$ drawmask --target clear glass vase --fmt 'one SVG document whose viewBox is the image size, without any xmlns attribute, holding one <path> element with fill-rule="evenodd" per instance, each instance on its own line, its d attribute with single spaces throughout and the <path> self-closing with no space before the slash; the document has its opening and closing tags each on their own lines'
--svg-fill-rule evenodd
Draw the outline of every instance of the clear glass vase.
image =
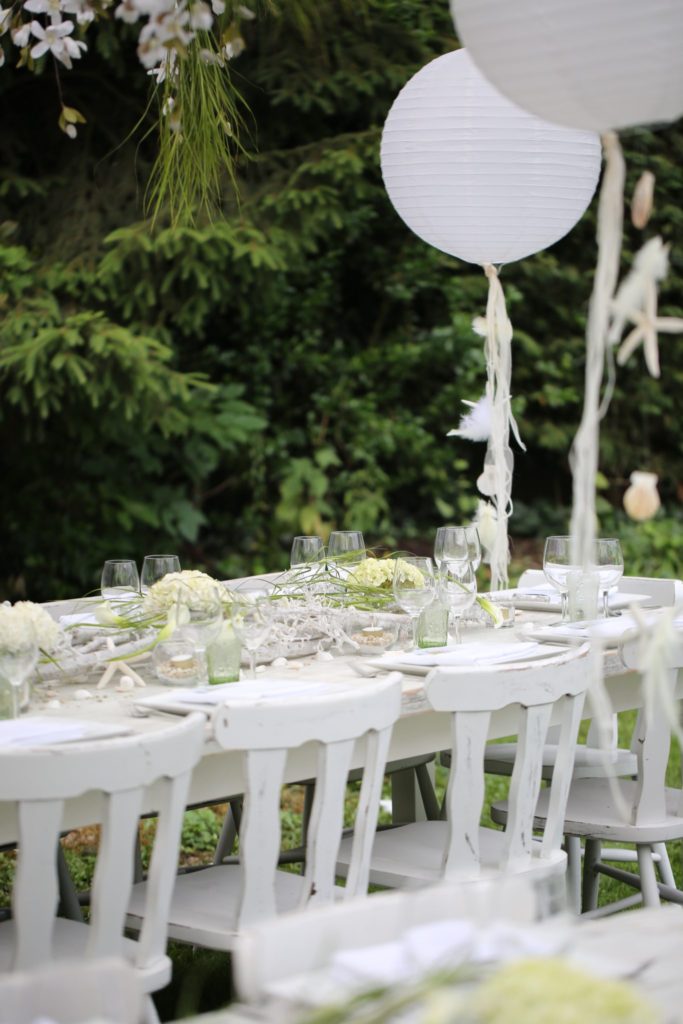
<svg viewBox="0 0 683 1024">
<path fill-rule="evenodd" d="M 239 680 L 241 663 L 242 646 L 230 622 L 224 621 L 220 634 L 207 646 L 206 655 L 209 684 L 215 684 L 227 683 Z"/>
</svg>

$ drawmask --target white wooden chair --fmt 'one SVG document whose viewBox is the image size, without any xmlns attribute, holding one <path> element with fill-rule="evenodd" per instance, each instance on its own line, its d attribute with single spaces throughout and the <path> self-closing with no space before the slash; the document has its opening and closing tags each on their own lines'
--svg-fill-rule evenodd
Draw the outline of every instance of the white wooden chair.
<svg viewBox="0 0 683 1024">
<path fill-rule="evenodd" d="M 504 666 L 435 670 L 426 679 L 426 695 L 434 710 L 450 713 L 452 720 L 452 765 L 447 797 L 447 820 L 414 823 L 376 834 L 370 868 L 370 882 L 391 887 L 414 886 L 435 882 L 498 877 L 503 874 L 564 873 L 567 857 L 560 847 L 566 796 L 569 788 L 575 745 L 588 679 L 586 662 L 587 644 L 547 659 Z M 511 785 L 511 811 L 506 832 L 479 826 L 484 797 L 484 752 L 492 713 L 510 708 L 510 731 L 519 735 Z M 532 836 L 533 812 L 541 784 L 541 756 L 544 739 L 553 715 L 560 726 L 558 756 L 551 786 L 551 815 L 541 840 Z M 349 864 L 349 846 L 343 842 L 337 868 L 342 875 Z"/>
<path fill-rule="evenodd" d="M 577 744 L 574 763 L 573 778 L 605 778 L 609 776 L 635 776 L 637 772 L 637 754 L 640 725 L 635 728 L 629 748 L 619 748 L 617 734 L 617 717 L 613 716 L 612 724 L 611 747 L 606 748 L 597 723 L 592 723 L 584 743 Z M 671 607 L 683 599 L 683 584 L 680 580 L 625 576 L 620 580 L 617 589 L 622 593 L 646 595 L 648 599 L 640 607 Z M 486 747 L 485 769 L 488 774 L 511 775 L 516 747 L 515 743 L 493 743 Z M 575 911 L 579 911 L 581 900 L 581 843 L 578 837 L 568 837 L 566 839 L 570 894 Z M 555 732 L 551 728 L 543 752 L 543 778 L 547 781 L 552 777 L 557 749 Z M 519 587 L 533 587 L 547 583 L 544 573 L 538 570 L 526 570 L 519 579 Z M 655 860 L 662 862 L 665 873 L 671 871 L 666 847 L 662 843 L 654 851 Z M 632 861 L 635 857 L 634 851 L 614 849 L 609 856 L 616 862 Z"/>
<path fill-rule="evenodd" d="M 113 956 L 124 957 L 134 964 L 141 988 L 147 995 L 167 985 L 171 975 L 171 962 L 165 954 L 167 909 L 176 872 L 179 837 L 192 769 L 201 757 L 206 727 L 206 717 L 196 713 L 162 731 L 122 738 L 18 750 L 0 749 L 0 800 L 16 804 L 17 813 L 18 856 L 12 899 L 13 920 L 0 924 L 0 972 L 26 971 L 60 960 L 87 960 Z M 64 801 L 89 792 L 100 793 L 101 838 L 91 896 L 90 924 L 55 917 L 58 899 L 57 852 Z M 127 897 L 133 881 L 133 855 L 145 790 L 154 784 L 159 816 L 149 876 L 145 923 L 137 942 L 123 937 Z M 148 1000 L 148 1017 L 154 1018 L 153 1004 Z"/>
<path fill-rule="evenodd" d="M 653 857 L 670 840 L 683 838 L 683 792 L 666 786 L 665 778 L 670 748 L 671 726 L 663 708 L 655 708 L 650 716 L 641 714 L 637 728 L 637 771 L 634 779 L 582 779 L 572 782 L 565 812 L 564 830 L 567 836 L 586 839 L 582 909 L 594 917 L 614 912 L 641 901 L 647 906 L 658 906 L 661 898 L 683 904 L 683 892 L 678 890 L 668 857 Z M 639 889 L 639 893 L 597 910 L 599 874 L 608 875 Z M 635 844 L 640 874 L 634 874 L 604 862 L 612 859 L 609 849 L 602 858 L 602 844 L 606 841 Z M 622 646 L 622 657 L 627 668 L 640 671 L 638 640 L 632 640 Z M 683 632 L 668 674 L 672 694 L 677 684 L 678 672 L 683 666 Z M 535 827 L 543 828 L 549 811 L 548 793 L 541 793 L 535 813 Z M 492 805 L 493 820 L 504 822 L 508 809 L 505 801 Z M 612 786 L 617 786 L 622 799 L 621 806 L 615 798 Z M 661 881 L 657 880 L 655 862 L 659 869 Z"/>
<path fill-rule="evenodd" d="M 106 958 L 89 961 L 62 961 L 28 971 L 19 971 L 0 978 L 0 1024 L 34 1024 L 41 1019 L 59 1024 L 85 1024 L 85 1022 L 106 1021 L 112 1024 L 144 1024 L 144 1005 L 136 969 L 122 958 Z"/>
<path fill-rule="evenodd" d="M 515 876 L 496 880 L 488 886 L 444 883 L 414 891 L 384 892 L 375 894 L 369 899 L 316 907 L 305 914 L 284 915 L 275 921 L 263 922 L 245 930 L 237 939 L 233 954 L 233 975 L 240 1001 L 251 1004 L 261 1004 L 280 995 L 282 984 L 299 975 L 306 975 L 329 966 L 334 954 L 395 941 L 412 928 L 454 919 L 464 919 L 479 925 L 486 925 L 503 920 L 527 926 L 537 919 L 535 893 L 529 878 Z M 280 1019 L 275 1011 L 270 1015 L 266 1009 L 262 1019 Z"/>
<path fill-rule="evenodd" d="M 231 950 L 237 934 L 247 926 L 282 913 L 339 898 L 349 899 L 367 893 L 370 850 L 377 821 L 384 768 L 392 727 L 400 712 L 401 674 L 395 673 L 353 691 L 317 696 L 269 698 L 251 703 L 228 702 L 217 710 L 214 720 L 215 738 L 222 747 L 243 752 L 245 791 L 238 864 L 219 864 L 177 877 L 169 914 L 169 936 L 173 939 L 219 950 Z M 308 836 L 304 876 L 277 869 L 280 840 L 280 795 L 288 752 L 310 742 L 318 745 L 316 792 Z M 342 834 L 346 783 L 355 743 L 365 740 L 365 766 L 355 824 L 346 889 L 335 889 L 335 862 Z M 132 928 L 141 927 L 148 883 L 134 886 L 127 922 Z"/>
</svg>

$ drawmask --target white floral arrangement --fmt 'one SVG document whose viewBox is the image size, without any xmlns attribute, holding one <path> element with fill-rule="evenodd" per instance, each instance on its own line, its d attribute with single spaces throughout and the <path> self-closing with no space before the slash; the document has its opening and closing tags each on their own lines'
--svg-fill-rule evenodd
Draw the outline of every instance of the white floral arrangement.
<svg viewBox="0 0 683 1024">
<path fill-rule="evenodd" d="M 0 606 L 0 649 L 9 652 L 16 652 L 33 643 L 47 656 L 56 648 L 60 637 L 60 630 L 57 624 L 41 606 L 29 601 L 22 601 L 12 605 L 5 603 Z"/>
<path fill-rule="evenodd" d="M 194 611 L 211 611 L 215 606 L 215 600 L 217 593 L 224 605 L 230 602 L 230 592 L 209 575 L 197 570 L 183 570 L 179 572 L 169 573 L 152 585 L 142 601 L 143 615 L 153 618 L 167 617 L 179 601 Z"/>
</svg>

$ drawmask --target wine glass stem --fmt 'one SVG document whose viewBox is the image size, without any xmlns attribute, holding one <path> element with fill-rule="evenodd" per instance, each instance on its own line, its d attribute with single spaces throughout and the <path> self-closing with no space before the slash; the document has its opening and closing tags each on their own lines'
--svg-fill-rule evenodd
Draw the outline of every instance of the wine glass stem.
<svg viewBox="0 0 683 1024">
<path fill-rule="evenodd" d="M 14 720 L 20 716 L 20 706 L 21 684 L 12 683 L 10 687 L 11 699 L 11 716 Z"/>
<path fill-rule="evenodd" d="M 565 622 L 569 621 L 569 603 L 568 592 L 564 591 L 561 591 L 561 621 Z"/>
<path fill-rule="evenodd" d="M 609 603 L 608 599 L 609 591 L 610 590 L 606 589 L 602 591 L 603 603 L 603 616 L 608 619 L 609 616 Z"/>
<path fill-rule="evenodd" d="M 256 677 L 256 649 L 249 649 L 249 656 L 250 668 L 249 672 L 252 679 Z"/>
<path fill-rule="evenodd" d="M 454 626 L 454 640 L 455 644 L 461 644 L 461 638 L 460 621 L 461 617 L 459 615 L 453 614 Z"/>
<path fill-rule="evenodd" d="M 419 617 L 419 612 L 418 615 L 411 616 L 412 640 L 412 647 L 413 649 L 417 647 L 417 632 Z"/>
</svg>

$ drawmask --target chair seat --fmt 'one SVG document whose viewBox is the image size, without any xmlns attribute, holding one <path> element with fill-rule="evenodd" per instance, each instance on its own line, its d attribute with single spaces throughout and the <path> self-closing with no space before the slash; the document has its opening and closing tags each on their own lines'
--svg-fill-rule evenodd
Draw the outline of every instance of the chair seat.
<svg viewBox="0 0 683 1024">
<path fill-rule="evenodd" d="M 683 819 L 679 812 L 681 793 L 679 789 L 665 788 L 665 810 L 657 817 L 653 809 L 653 821 L 635 826 L 624 821 L 620 809 L 616 806 L 613 790 L 608 780 L 597 779 L 576 781 L 571 785 L 565 816 L 564 830 L 566 835 L 592 837 L 607 841 L 628 842 L 643 844 L 662 842 L 683 837 Z M 638 782 L 619 778 L 617 784 L 628 807 L 633 805 L 636 795 Z M 543 791 L 538 799 L 533 827 L 541 829 L 547 816 L 548 804 L 548 791 Z M 491 806 L 491 817 L 497 824 L 504 824 L 507 816 L 507 801 L 500 801 Z"/>
<path fill-rule="evenodd" d="M 447 840 L 448 823 L 444 821 L 427 821 L 413 823 L 377 833 L 374 841 L 370 872 L 370 881 L 377 885 L 414 887 L 442 880 L 444 852 Z M 501 873 L 499 866 L 504 856 L 504 832 L 481 826 L 479 833 L 481 873 L 472 877 L 498 877 Z M 563 873 L 566 867 L 566 855 L 560 849 L 551 857 L 540 860 L 541 842 L 533 840 L 532 860 L 523 864 L 516 870 L 508 865 L 504 874 L 526 874 L 533 871 L 556 872 Z M 344 875 L 347 871 L 351 847 L 349 839 L 343 839 L 337 861 L 338 874 Z"/>
<path fill-rule="evenodd" d="M 54 923 L 53 940 L 54 961 L 69 961 L 84 960 L 86 953 L 86 945 L 92 931 L 87 924 L 61 918 L 57 918 Z M 172 963 L 168 956 L 164 955 L 145 971 L 135 968 L 143 993 L 152 993 L 166 986 L 171 981 Z M 0 973 L 9 972 L 12 968 L 12 961 L 15 938 L 15 928 L 13 920 L 0 925 Z M 136 941 L 124 938 L 121 953 L 131 964 L 135 964 L 139 948 Z"/>
<path fill-rule="evenodd" d="M 215 865 L 205 869 L 177 876 L 169 914 L 168 934 L 171 939 L 227 952 L 232 949 L 237 931 L 238 913 L 243 883 L 240 865 Z M 295 910 L 301 904 L 305 883 L 303 876 L 286 871 L 277 871 L 275 875 L 275 894 L 278 914 Z M 133 886 L 126 923 L 131 929 L 139 930 L 145 902 L 146 882 Z"/>
<path fill-rule="evenodd" d="M 609 775 L 626 776 L 635 776 L 637 772 L 637 756 L 628 749 L 603 750 L 577 743 L 572 777 L 576 779 L 605 777 Z M 511 775 L 517 749 L 517 743 L 487 744 L 485 752 L 484 769 L 486 773 L 501 775 Z M 543 764 L 542 777 L 546 782 L 551 780 L 558 749 L 556 744 L 548 744 L 543 746 Z"/>
</svg>

